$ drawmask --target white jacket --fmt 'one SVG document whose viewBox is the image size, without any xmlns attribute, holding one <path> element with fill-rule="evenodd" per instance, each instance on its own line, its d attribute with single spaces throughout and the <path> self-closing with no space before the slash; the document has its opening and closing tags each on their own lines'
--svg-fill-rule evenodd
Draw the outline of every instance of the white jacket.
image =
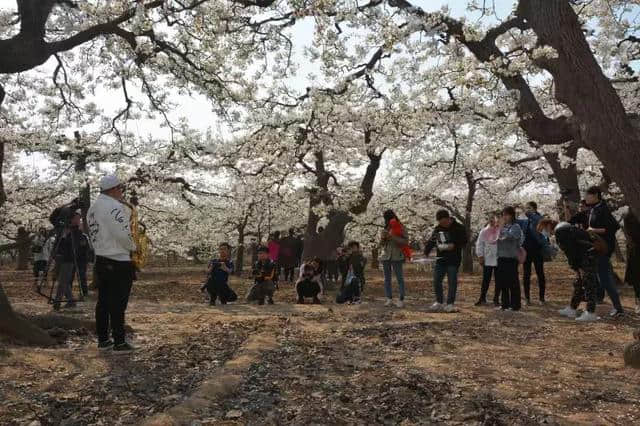
<svg viewBox="0 0 640 426">
<path fill-rule="evenodd" d="M 490 232 L 490 227 L 488 226 L 483 228 L 478 237 L 476 243 L 476 256 L 484 258 L 484 266 L 497 266 L 497 260 L 498 258 L 497 254 L 498 250 L 497 244 L 497 240 L 491 241 L 489 236 Z M 499 229 L 496 234 L 496 236 L 499 232 Z"/>
<path fill-rule="evenodd" d="M 129 208 L 115 199 L 105 194 L 100 194 L 88 210 L 87 217 L 87 222 L 89 230 L 89 237 L 95 252 L 96 256 L 105 257 L 117 261 L 131 261 L 130 252 L 137 250 L 132 238 L 130 226 L 130 219 L 131 213 Z"/>
</svg>

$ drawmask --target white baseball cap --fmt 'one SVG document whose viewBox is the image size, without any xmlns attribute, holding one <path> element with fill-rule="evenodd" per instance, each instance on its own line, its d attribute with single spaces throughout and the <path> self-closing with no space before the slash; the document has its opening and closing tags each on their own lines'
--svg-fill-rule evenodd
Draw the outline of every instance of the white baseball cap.
<svg viewBox="0 0 640 426">
<path fill-rule="evenodd" d="M 101 178 L 99 183 L 100 189 L 103 192 L 117 187 L 121 185 L 120 181 L 116 176 L 112 175 L 106 175 Z"/>
</svg>

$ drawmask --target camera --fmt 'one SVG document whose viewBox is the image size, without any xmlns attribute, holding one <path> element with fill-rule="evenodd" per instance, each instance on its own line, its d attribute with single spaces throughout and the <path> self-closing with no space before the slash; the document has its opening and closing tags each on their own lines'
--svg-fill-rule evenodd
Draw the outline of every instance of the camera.
<svg viewBox="0 0 640 426">
<path fill-rule="evenodd" d="M 77 197 L 70 202 L 54 209 L 49 218 L 52 225 L 57 228 L 70 226 L 71 220 L 74 214 L 77 210 L 82 209 L 83 205 Z"/>
</svg>

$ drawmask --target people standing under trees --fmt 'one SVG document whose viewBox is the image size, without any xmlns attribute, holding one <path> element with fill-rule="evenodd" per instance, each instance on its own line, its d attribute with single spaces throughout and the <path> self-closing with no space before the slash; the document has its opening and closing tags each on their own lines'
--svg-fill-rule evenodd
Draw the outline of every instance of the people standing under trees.
<svg viewBox="0 0 640 426">
<path fill-rule="evenodd" d="M 527 253 L 525 261 L 523 265 L 523 282 L 525 301 L 526 306 L 531 304 L 530 290 L 530 286 L 532 271 L 532 264 L 534 266 L 537 278 L 539 290 L 539 300 L 541 304 L 545 304 L 545 299 L 546 279 L 544 271 L 544 263 L 543 250 L 545 243 L 542 236 L 537 230 L 538 224 L 543 217 L 537 210 L 537 202 L 531 201 L 526 204 L 525 211 L 526 219 L 518 222 L 523 231 L 525 237 L 523 246 Z"/>
<path fill-rule="evenodd" d="M 399 298 L 395 305 L 400 308 L 404 306 L 405 290 L 403 267 L 405 260 L 405 256 L 402 249 L 408 244 L 408 236 L 403 229 L 403 236 L 392 235 L 390 222 L 394 219 L 401 224 L 401 222 L 392 210 L 388 210 L 383 213 L 385 227 L 381 234 L 380 244 L 383 252 L 380 258 L 383 264 L 384 283 L 386 299 L 385 306 L 390 306 L 393 304 L 392 285 L 392 273 L 395 274 L 399 290 Z"/>
<path fill-rule="evenodd" d="M 69 224 L 63 231 L 57 244 L 56 249 L 55 257 L 57 276 L 57 289 L 53 304 L 53 310 L 60 310 L 60 304 L 64 297 L 67 301 L 65 308 L 71 308 L 76 306 L 72 293 L 72 286 L 75 275 L 79 276 L 81 291 L 80 289 L 81 300 L 88 290 L 86 280 L 86 268 L 88 260 L 90 247 L 89 242 L 85 234 L 81 231 L 82 217 L 80 212 L 77 211 L 72 214 Z M 81 275 L 81 271 L 84 271 L 84 281 Z"/>
<path fill-rule="evenodd" d="M 514 207 L 508 206 L 503 209 L 500 221 L 500 232 L 497 244 L 498 252 L 497 250 L 498 259 L 495 278 L 498 291 L 501 297 L 501 309 L 506 310 L 519 311 L 521 308 L 521 299 L 518 271 L 518 255 L 524 240 L 524 236 L 521 228 L 516 222 L 516 215 Z"/>
<path fill-rule="evenodd" d="M 437 225 L 426 243 L 424 253 L 428 257 L 433 248 L 437 248 L 437 258 L 434 269 L 433 284 L 436 300 L 430 308 L 430 310 L 437 312 L 444 310 L 446 312 L 456 312 L 455 302 L 457 293 L 457 286 L 458 272 L 462 259 L 462 250 L 468 242 L 468 236 L 465 227 L 452 218 L 447 210 L 439 210 L 436 214 Z M 448 286 L 446 305 L 444 305 L 443 282 L 445 275 L 447 276 Z"/>
<path fill-rule="evenodd" d="M 602 255 L 598 256 L 598 276 L 600 284 L 598 298 L 598 300 L 602 300 L 604 290 L 609 296 L 613 305 L 613 309 L 609 314 L 610 317 L 618 317 L 624 315 L 624 310 L 622 306 L 618 292 L 613 282 L 613 273 L 610 259 L 615 250 L 616 238 L 616 233 L 619 228 L 619 224 L 612 214 L 607 204 L 603 199 L 601 190 L 596 185 L 586 189 L 585 200 L 590 209 L 588 217 L 587 227 L 587 231 L 598 234 L 606 243 L 608 247 L 607 253 Z"/>
<path fill-rule="evenodd" d="M 280 253 L 280 232 L 276 230 L 269 238 L 267 245 L 268 250 L 269 254 L 269 258 L 275 266 L 275 274 L 273 280 L 274 285 L 277 290 L 278 286 L 278 282 L 280 273 L 279 259 Z"/>
<path fill-rule="evenodd" d="M 297 261 L 296 257 L 297 251 L 297 241 L 295 237 L 295 231 L 292 227 L 288 232 L 288 236 L 282 239 L 280 243 L 279 257 L 278 262 L 284 274 L 284 282 L 293 283 L 294 279 L 294 273 Z"/>
<path fill-rule="evenodd" d="M 131 235 L 131 210 L 123 202 L 123 195 L 124 187 L 115 176 L 105 176 L 100 181 L 100 189 L 101 193 L 89 209 L 87 216 L 90 239 L 96 254 L 95 269 L 98 291 L 98 299 L 96 307 L 96 327 L 98 338 L 98 348 L 106 350 L 112 347 L 115 352 L 127 352 L 135 349 L 125 341 L 125 314 L 134 277 L 134 266 L 131 260 L 131 252 L 135 252 L 136 246 Z M 110 328 L 113 336 L 113 341 L 109 339 L 109 332 Z"/>
<path fill-rule="evenodd" d="M 574 282 L 574 291 L 569 306 L 557 311 L 560 315 L 570 318 L 574 318 L 580 322 L 590 322 L 598 320 L 596 313 L 597 265 L 598 250 L 604 255 L 606 251 L 606 243 L 594 233 L 589 233 L 578 226 L 563 222 L 559 224 L 551 219 L 542 219 L 537 227 L 540 232 L 545 232 L 550 235 L 555 234 L 556 241 L 561 249 L 565 254 L 569 265 L 576 273 L 576 278 Z M 582 301 L 586 301 L 586 310 L 578 317 L 577 310 Z"/>
<path fill-rule="evenodd" d="M 483 276 L 480 296 L 478 302 L 474 305 L 479 306 L 487 303 L 487 295 L 491 280 L 493 275 L 495 281 L 496 270 L 498 261 L 497 252 L 497 241 L 500 233 L 499 214 L 493 213 L 489 217 L 489 222 L 486 227 L 481 230 L 476 242 L 476 254 L 483 269 Z M 493 300 L 495 306 L 499 306 L 499 297 L 497 284 L 496 282 Z"/>
</svg>

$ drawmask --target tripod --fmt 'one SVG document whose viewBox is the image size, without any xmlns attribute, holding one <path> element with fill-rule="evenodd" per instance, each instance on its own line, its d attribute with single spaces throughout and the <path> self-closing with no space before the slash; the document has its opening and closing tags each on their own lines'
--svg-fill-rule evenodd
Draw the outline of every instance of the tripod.
<svg viewBox="0 0 640 426">
<path fill-rule="evenodd" d="M 53 304 L 55 309 L 63 301 L 58 298 L 59 289 L 61 285 L 68 285 L 72 286 L 74 278 L 77 278 L 78 284 L 82 282 L 78 265 L 78 257 L 77 242 L 74 236 L 74 227 L 65 221 L 56 225 L 55 230 L 55 237 L 53 246 L 48 256 L 46 266 L 41 276 L 37 277 L 36 292 L 47 299 L 49 304 Z M 54 277 L 51 284 L 48 294 L 44 289 L 51 267 L 55 260 L 61 245 L 64 238 L 70 238 L 72 251 L 73 263 L 73 270 L 70 284 L 66 282 L 66 277 Z M 81 299 L 74 299 L 72 295 L 71 298 L 67 298 L 66 303 L 75 303 Z M 62 262 L 56 262 L 55 272 L 59 273 Z M 79 289 L 81 298 L 85 296 L 83 288 L 79 284 L 80 290 Z M 54 296 L 54 290 L 56 295 Z M 63 280 L 58 279 L 63 278 Z"/>
</svg>

